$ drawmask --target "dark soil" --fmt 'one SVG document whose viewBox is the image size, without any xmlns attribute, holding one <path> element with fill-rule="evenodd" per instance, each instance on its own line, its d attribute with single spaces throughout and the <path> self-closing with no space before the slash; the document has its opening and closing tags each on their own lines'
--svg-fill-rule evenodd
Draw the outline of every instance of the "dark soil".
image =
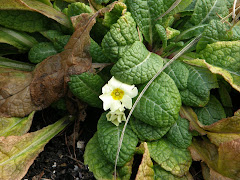
<svg viewBox="0 0 240 180">
<path fill-rule="evenodd" d="M 100 113 L 98 109 L 91 108 L 86 111 L 87 115 L 88 114 L 85 121 L 80 123 L 80 134 L 79 138 L 75 142 L 75 147 L 72 146 L 73 142 L 69 140 L 70 135 L 74 132 L 74 123 L 70 125 L 61 133 L 52 139 L 45 147 L 43 152 L 37 157 L 27 173 L 23 179 L 32 179 L 36 180 L 40 179 L 63 180 L 93 180 L 95 179 L 92 173 L 93 172 L 89 172 L 88 167 L 82 162 L 84 162 L 83 158 L 84 148 L 77 148 L 77 141 L 84 142 L 84 147 L 96 131 L 97 120 L 99 119 Z M 42 111 L 37 112 L 30 131 L 35 131 L 40 129 L 48 125 L 53 123 L 62 117 L 57 111 L 60 111 L 52 108 L 48 108 Z"/>
</svg>

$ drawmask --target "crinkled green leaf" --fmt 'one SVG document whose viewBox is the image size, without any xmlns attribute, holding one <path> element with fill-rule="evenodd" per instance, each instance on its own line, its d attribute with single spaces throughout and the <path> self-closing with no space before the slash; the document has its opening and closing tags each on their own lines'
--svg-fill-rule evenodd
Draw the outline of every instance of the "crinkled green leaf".
<svg viewBox="0 0 240 180">
<path fill-rule="evenodd" d="M 240 66 L 240 53 L 239 55 L 240 49 L 240 42 L 238 41 L 226 41 L 222 42 L 217 42 L 212 44 L 208 44 L 205 49 L 199 52 L 199 58 L 203 59 L 205 60 L 197 60 L 196 62 L 198 65 L 207 66 L 212 73 L 222 75 L 226 81 L 230 83 L 232 87 L 239 91 L 240 91 L 240 70 L 239 72 Z"/>
<path fill-rule="evenodd" d="M 233 32 L 231 31 L 229 31 L 229 26 L 226 24 L 218 20 L 212 20 L 206 28 L 205 28 L 201 38 L 198 43 L 196 48 L 198 52 L 199 51 L 203 50 L 207 45 L 218 41 L 228 41 L 236 39 L 236 36 L 234 39 L 233 34 Z"/>
<path fill-rule="evenodd" d="M 230 89 L 229 91 L 225 84 L 227 83 L 221 83 L 221 80 L 219 84 L 219 88 L 218 90 L 219 96 L 221 103 L 222 104 L 226 114 L 226 117 L 230 117 L 233 113 L 233 109 L 232 111 L 233 107 L 232 100 L 230 94 Z M 229 84 L 226 85 L 230 86 Z"/>
<path fill-rule="evenodd" d="M 92 39 L 91 38 L 91 43 L 89 51 L 90 51 L 90 56 L 91 54 L 92 60 L 93 62 L 102 63 L 107 63 L 111 62 L 105 55 L 103 52 L 103 51 L 100 45 L 97 44 L 99 43 L 97 43 Z"/>
<path fill-rule="evenodd" d="M 87 102 L 90 106 L 97 107 L 102 107 L 102 101 L 98 98 L 100 97 L 102 88 L 105 83 L 105 81 L 97 74 L 93 74 L 88 72 L 77 75 L 73 75 L 70 77 L 70 81 L 68 84 L 71 91 L 74 95 L 85 102 Z"/>
<path fill-rule="evenodd" d="M 70 17 L 74 16 L 79 15 L 82 13 L 92 13 L 92 11 L 90 7 L 90 6 L 87 5 L 81 2 L 75 2 L 77 3 L 72 3 L 68 5 L 68 7 L 65 11 L 68 16 Z"/>
<path fill-rule="evenodd" d="M 7 10 L 0 10 L 0 24 L 5 27 L 21 31 L 32 32 L 39 31 L 43 31 L 47 30 L 52 27 L 48 25 L 53 23 L 54 22 L 43 15 L 36 12 L 28 11 Z M 23 24 L 23 20 L 24 18 L 24 22 Z"/>
<path fill-rule="evenodd" d="M 178 176 L 182 176 L 187 173 L 191 164 L 192 160 L 190 153 L 187 149 L 179 148 L 175 146 L 168 141 L 164 139 L 163 139 L 156 141 L 147 143 L 151 158 L 164 169 L 167 171 L 169 171 L 173 174 Z"/>
<path fill-rule="evenodd" d="M 140 100 L 135 109 L 133 113 L 134 116 L 140 120 L 144 122 L 153 126 L 160 127 L 168 127 L 174 124 L 174 123 L 177 119 L 181 104 L 181 100 L 179 92 L 174 82 L 166 73 L 162 73 L 159 77 L 157 77 L 149 87 Z M 142 85 L 139 89 L 139 93 L 143 87 L 146 85 Z"/>
<path fill-rule="evenodd" d="M 103 3 L 107 4 L 110 0 L 94 0 L 94 2 L 96 2 L 98 4 L 103 4 Z"/>
<path fill-rule="evenodd" d="M 31 36 L 24 32 L 15 31 L 7 28 L 1 27 L 0 28 L 0 43 L 6 43 L 11 45 L 17 48 L 21 51 L 23 51 L 23 52 L 28 50 L 36 44 L 38 43 L 35 38 Z"/>
<path fill-rule="evenodd" d="M 135 180 L 146 180 L 144 179 L 150 180 L 154 179 L 154 177 L 153 162 L 151 160 L 147 144 L 146 142 L 145 142 L 141 144 L 140 147 L 141 149 L 141 145 L 144 150 L 144 151 L 141 163 L 138 168 L 138 170 Z"/>
<path fill-rule="evenodd" d="M 54 55 L 58 53 L 53 44 L 54 43 L 48 42 L 42 42 L 37 44 L 31 48 L 28 54 L 28 59 L 29 57 L 30 62 L 35 63 L 39 63 L 41 62 L 48 57 Z"/>
<path fill-rule="evenodd" d="M 115 4 L 114 5 L 113 9 L 109 12 L 107 12 L 104 14 L 103 25 L 109 27 L 113 24 L 117 22 L 117 21 L 125 12 L 127 8 L 125 4 L 121 2 L 119 2 Z"/>
<path fill-rule="evenodd" d="M 67 8 L 69 3 L 65 1 L 61 0 L 54 0 L 53 4 L 53 8 L 54 8 L 59 11 L 63 11 L 66 7 Z"/>
<path fill-rule="evenodd" d="M 136 41 L 140 41 L 138 32 L 136 28 L 136 24 L 128 11 L 125 14 L 118 19 L 117 23 L 113 24 L 110 29 L 110 30 L 104 37 L 102 41 L 102 45 L 103 51 L 104 52 L 106 56 L 110 58 L 112 62 L 116 62 L 121 55 Z"/>
<path fill-rule="evenodd" d="M 115 126 L 112 122 L 108 121 L 107 122 L 106 113 L 103 113 L 101 117 L 98 122 L 97 129 L 99 135 L 98 138 L 99 142 L 101 145 L 101 149 L 103 153 L 107 158 L 110 162 L 114 164 L 117 152 L 119 141 L 124 124 L 123 123 L 118 126 Z M 124 136 L 120 153 L 117 165 L 122 166 L 131 160 L 134 154 L 134 152 L 138 142 L 138 138 L 137 137 L 130 127 L 131 126 L 127 126 Z"/>
<path fill-rule="evenodd" d="M 187 88 L 188 79 L 189 75 L 189 71 L 187 67 L 181 62 L 180 61 L 176 61 L 174 62 L 165 69 L 164 72 L 166 72 L 174 81 L 176 85 L 179 90 L 183 90 Z"/>
<path fill-rule="evenodd" d="M 192 139 L 192 135 L 190 131 L 189 130 L 189 121 L 185 119 L 184 119 L 179 116 L 179 117 L 175 124 L 172 126 L 167 135 L 167 138 L 171 143 L 180 148 L 187 148 L 191 143 Z"/>
<path fill-rule="evenodd" d="M 167 39 L 171 39 L 180 34 L 180 31 L 172 28 L 171 27 L 167 27 L 166 29 Z"/>
<path fill-rule="evenodd" d="M 71 36 L 69 35 L 62 35 L 64 36 L 60 36 L 56 37 L 56 38 L 53 42 L 55 49 L 59 52 L 65 51 L 64 50 L 64 48 L 66 44 L 67 44 L 70 39 Z"/>
<path fill-rule="evenodd" d="M 101 150 L 101 146 L 98 141 L 98 133 L 95 133 L 95 134 L 89 141 L 86 146 L 84 153 L 84 164 L 88 165 L 90 171 L 93 172 L 95 178 L 97 179 L 112 180 L 113 178 L 114 168 L 114 164 L 110 163 L 106 157 Z M 131 174 L 132 170 L 132 166 L 133 160 L 130 160 L 125 166 L 118 168 L 117 169 L 117 180 L 126 179 L 126 180 L 130 179 Z"/>
<path fill-rule="evenodd" d="M 5 136 L 3 137 L 12 136 L 10 135 L 20 136 L 28 132 L 32 123 L 33 115 L 34 117 L 34 112 L 32 112 L 29 116 L 22 118 L 12 117 L 10 118 L 0 117 L 0 136 Z"/>
<path fill-rule="evenodd" d="M 130 120 L 130 124 L 133 131 L 137 134 L 138 138 L 142 141 L 150 141 L 157 140 L 161 138 L 169 131 L 170 127 L 160 127 L 152 126 L 139 120 L 135 118 L 134 118 Z"/>
<path fill-rule="evenodd" d="M 182 101 L 185 105 L 197 107 L 202 107 L 206 105 L 208 103 L 210 95 L 210 90 L 213 88 L 218 88 L 218 85 L 216 76 L 210 72 L 207 68 L 197 67 L 185 64 L 189 71 L 189 75 L 187 85 L 187 89 L 181 90 L 180 92 L 182 100 Z"/>
<path fill-rule="evenodd" d="M 226 115 L 224 110 L 221 104 L 218 100 L 217 98 L 212 95 L 211 94 L 209 102 L 203 107 L 199 108 L 195 108 L 194 110 L 198 117 L 198 120 L 204 125 L 210 125 L 224 118 L 226 118 Z"/>
<path fill-rule="evenodd" d="M 158 34 L 158 35 L 160 38 L 162 42 L 162 46 L 163 48 L 167 47 L 167 34 L 165 29 L 162 25 L 158 24 L 155 25 L 156 31 Z"/>
<path fill-rule="evenodd" d="M 113 67 L 111 70 L 111 73 L 115 78 L 120 80 L 125 83 L 130 84 L 140 84 L 144 83 L 148 81 L 161 69 L 163 65 L 163 61 L 161 57 L 155 54 L 148 51 L 143 43 L 139 41 L 137 41 L 127 50 Z"/>
<path fill-rule="evenodd" d="M 0 21 L 2 25 L 2 20 L 9 25 L 10 24 L 14 22 L 18 22 L 17 26 L 22 26 L 22 20 L 27 21 L 28 19 L 28 23 L 24 24 L 25 27 L 29 27 L 29 28 L 36 23 L 41 16 L 29 17 L 27 16 L 30 15 L 32 14 L 24 11 L 28 11 L 31 12 L 31 11 L 39 13 L 58 22 L 59 23 L 69 28 L 71 27 L 71 23 L 69 18 L 64 14 L 62 12 L 58 11 L 52 7 L 38 1 L 28 0 L 17 0 L 11 1 L 5 0 L 1 0 L 0 12 Z M 12 17 L 7 17 L 5 20 L 3 16 L 4 15 L 2 10 L 6 11 L 5 12 L 9 11 L 8 14 Z M 43 19 L 40 19 L 40 21 L 45 20 L 48 22 L 45 23 L 50 23 L 47 20 L 47 18 Z M 16 16 L 19 12 L 22 17 Z M 49 29 L 49 24 L 47 24 L 47 29 Z M 12 22 L 11 23 L 12 20 L 16 20 Z M 24 13 L 26 13 L 25 17 Z M 22 12 L 20 11 L 25 10 Z M 15 14 L 12 13 L 15 12 Z"/>
<path fill-rule="evenodd" d="M 217 14 L 221 16 L 221 17 L 225 17 L 228 13 L 228 9 L 225 0 L 197 0 L 194 10 L 193 14 L 192 14 L 191 18 L 188 23 L 185 27 L 184 31 L 177 37 L 177 40 L 188 39 L 192 37 L 196 36 L 203 32 L 204 29 L 210 21 L 210 20 L 217 19 L 218 21 L 219 17 L 218 18 Z"/>
<path fill-rule="evenodd" d="M 164 26 L 165 28 L 163 21 L 168 21 L 168 15 L 163 18 L 165 20 L 159 19 L 157 22 L 158 17 L 168 10 L 175 1 L 176 0 L 128 0 L 127 3 L 128 8 L 142 33 L 143 33 L 144 37 L 149 44 L 152 45 L 154 41 L 158 40 L 155 26 L 156 24 L 160 24 Z"/>
<path fill-rule="evenodd" d="M 85 149 L 84 156 L 84 164 L 88 165 L 89 169 L 89 170 L 93 172 L 96 179 L 112 179 L 112 174 L 114 170 L 114 165 L 107 160 L 106 156 L 104 156 L 102 150 L 101 152 L 101 147 L 98 141 L 98 133 L 94 133 L 96 134 L 90 140 L 87 145 Z"/>
<path fill-rule="evenodd" d="M 44 128 L 38 131 L 26 134 L 22 136 L 16 136 L 0 137 L 0 179 L 8 179 L 21 180 L 27 172 L 29 167 L 30 167 L 34 160 L 43 149 L 46 144 L 52 138 L 65 128 L 73 119 L 72 117 L 65 117 L 55 123 Z"/>
<path fill-rule="evenodd" d="M 50 40 L 53 44 L 55 48 L 58 52 L 62 52 L 63 51 L 65 46 L 69 40 L 70 39 L 70 35 L 65 35 L 61 32 L 56 30 L 49 30 L 41 32 L 42 35 Z"/>
<path fill-rule="evenodd" d="M 162 166 L 158 165 L 155 165 L 153 166 L 154 170 L 154 179 L 157 180 L 191 180 L 192 178 L 189 172 L 188 174 L 186 175 L 188 176 L 179 177 L 174 175 L 170 172 L 167 171 L 160 167 Z"/>
</svg>

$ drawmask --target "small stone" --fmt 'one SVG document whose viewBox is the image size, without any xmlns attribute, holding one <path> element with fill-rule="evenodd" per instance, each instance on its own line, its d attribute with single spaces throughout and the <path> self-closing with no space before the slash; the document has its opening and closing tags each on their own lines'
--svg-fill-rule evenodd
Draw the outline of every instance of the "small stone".
<svg viewBox="0 0 240 180">
<path fill-rule="evenodd" d="M 77 148 L 80 149 L 84 149 L 85 147 L 85 142 L 83 141 L 78 141 L 77 144 Z"/>
</svg>

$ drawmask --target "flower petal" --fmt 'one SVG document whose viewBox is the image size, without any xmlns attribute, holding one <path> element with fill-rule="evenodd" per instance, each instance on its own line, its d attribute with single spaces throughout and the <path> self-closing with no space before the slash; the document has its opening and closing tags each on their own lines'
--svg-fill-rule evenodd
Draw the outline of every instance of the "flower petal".
<svg viewBox="0 0 240 180">
<path fill-rule="evenodd" d="M 122 99 L 121 98 L 122 105 L 128 109 L 131 109 L 132 107 L 132 101 L 131 97 L 127 96 L 129 95 L 124 95 Z"/>
<path fill-rule="evenodd" d="M 114 89 L 121 87 L 123 83 L 119 81 L 116 79 L 115 79 L 114 75 L 108 82 L 108 85 L 112 87 Z"/>
<path fill-rule="evenodd" d="M 103 101 L 103 108 L 105 111 L 109 109 L 112 105 L 113 101 L 112 97 L 108 94 L 103 94 L 98 97 Z"/>
<path fill-rule="evenodd" d="M 102 93 L 104 94 L 111 93 L 113 89 L 112 88 L 112 87 L 107 84 L 103 86 L 102 89 Z"/>
<path fill-rule="evenodd" d="M 114 112 L 115 111 L 122 108 L 122 105 L 120 101 L 118 100 L 113 100 L 111 104 L 110 110 Z"/>
<path fill-rule="evenodd" d="M 125 92 L 125 94 L 132 98 L 135 98 L 133 97 L 137 96 L 138 92 L 137 88 L 133 85 L 122 84 L 120 88 L 121 89 Z"/>
</svg>

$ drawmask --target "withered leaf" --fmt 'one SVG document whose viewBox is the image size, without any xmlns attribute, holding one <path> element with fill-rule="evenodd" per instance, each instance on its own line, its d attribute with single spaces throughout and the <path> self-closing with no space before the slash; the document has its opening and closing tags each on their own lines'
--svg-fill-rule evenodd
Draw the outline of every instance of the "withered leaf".
<svg viewBox="0 0 240 180">
<path fill-rule="evenodd" d="M 137 176 L 136 174 L 136 179 L 134 180 L 150 180 L 154 179 L 154 176 L 153 163 L 151 159 L 150 155 L 147 145 L 147 143 L 145 142 L 140 145 L 141 146 L 139 147 L 144 149 L 144 152 L 141 163 L 138 169 Z"/>
<path fill-rule="evenodd" d="M 221 143 L 218 147 L 213 144 L 207 139 L 200 140 L 194 139 L 193 143 L 192 144 L 189 148 L 190 151 L 193 159 L 198 161 L 200 160 L 205 162 L 211 170 L 212 168 L 212 175 L 210 172 L 210 176 L 214 179 L 213 177 L 226 177 L 225 179 L 231 178 L 234 179 L 239 179 L 240 177 L 240 155 L 239 157 L 240 151 L 240 139 L 236 139 L 234 140 Z"/>
<path fill-rule="evenodd" d="M 32 112 L 29 116 L 22 118 L 11 117 L 11 118 L 0 117 L 0 136 L 2 136 L 6 137 L 12 135 L 16 136 L 20 136 L 28 132 L 31 126 L 33 118 L 35 112 Z"/>
<path fill-rule="evenodd" d="M 32 80 L 32 73 L 30 72 L 24 72 L 22 71 L 5 68 L 0 68 L 0 117 L 23 117 L 35 110 L 38 110 L 38 108 L 31 100 L 29 88 L 29 86 Z"/>
<path fill-rule="evenodd" d="M 74 118 L 66 116 L 52 125 L 50 125 L 38 131 L 26 134 L 22 136 L 16 136 L 0 137 L 0 180 L 21 180 L 24 176 L 33 162 L 34 160 L 43 149 L 46 143 L 52 138 L 66 127 Z"/>
<path fill-rule="evenodd" d="M 81 14 L 78 19 L 79 21 L 74 32 L 69 41 L 65 47 L 63 52 L 49 57 L 37 65 L 33 72 L 29 73 L 20 72 L 27 75 L 21 79 L 23 83 L 17 83 L 19 79 L 14 76 L 9 75 L 8 77 L 0 80 L 1 85 L 0 94 L 0 117 L 23 117 L 35 110 L 40 110 L 49 106 L 53 102 L 64 96 L 67 90 L 67 84 L 70 75 L 79 74 L 88 71 L 91 67 L 91 57 L 88 51 L 90 44 L 90 37 L 89 33 L 91 29 L 95 22 L 95 18 L 97 14 L 91 16 L 88 14 Z M 6 76 L 6 72 L 4 70 L 5 74 L 2 76 Z M 1 70 L 0 75 L 1 76 Z"/>
</svg>

